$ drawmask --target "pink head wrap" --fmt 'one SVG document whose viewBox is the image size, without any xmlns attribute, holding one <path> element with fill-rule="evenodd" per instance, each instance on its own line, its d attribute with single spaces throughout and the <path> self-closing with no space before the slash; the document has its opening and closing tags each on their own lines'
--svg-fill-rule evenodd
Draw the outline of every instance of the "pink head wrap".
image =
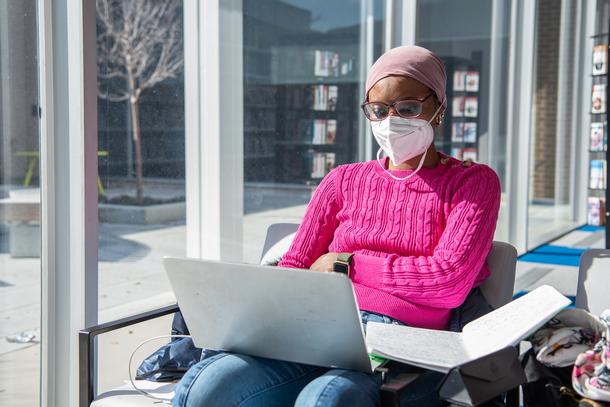
<svg viewBox="0 0 610 407">
<path fill-rule="evenodd" d="M 423 47 L 408 45 L 391 49 L 382 55 L 373 65 L 369 70 L 366 82 L 366 91 L 365 98 L 368 98 L 368 94 L 371 88 L 380 80 L 389 76 L 405 76 L 410 77 L 420 82 L 435 92 L 438 100 L 442 105 L 446 107 L 446 73 L 444 64 L 435 54 Z"/>
</svg>

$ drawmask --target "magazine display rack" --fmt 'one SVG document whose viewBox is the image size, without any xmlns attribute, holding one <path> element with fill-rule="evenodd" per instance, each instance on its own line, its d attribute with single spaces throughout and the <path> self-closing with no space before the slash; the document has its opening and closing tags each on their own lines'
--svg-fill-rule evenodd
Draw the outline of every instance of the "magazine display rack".
<svg viewBox="0 0 610 407">
<path fill-rule="evenodd" d="M 592 90 L 590 116 L 591 114 L 589 141 L 589 176 L 587 209 L 588 217 L 588 224 L 596 226 L 607 226 L 609 194 L 607 186 L 607 166 L 610 159 L 610 153 L 608 149 L 608 126 L 610 114 L 607 104 L 609 93 L 608 85 L 610 73 L 608 67 L 608 52 L 610 41 L 610 31 L 606 33 L 600 33 L 593 36 L 592 74 Z M 610 230 L 606 227 L 606 247 L 610 249 Z M 610 20 L 608 24 L 610 29 Z"/>
<path fill-rule="evenodd" d="M 443 60 L 446 66 L 448 82 L 447 87 L 447 107 L 442 134 L 439 138 L 437 148 L 461 160 L 469 159 L 476 161 L 479 156 L 479 117 L 481 70 L 480 55 L 474 52 L 471 59 L 451 58 L 444 58 Z"/>
</svg>

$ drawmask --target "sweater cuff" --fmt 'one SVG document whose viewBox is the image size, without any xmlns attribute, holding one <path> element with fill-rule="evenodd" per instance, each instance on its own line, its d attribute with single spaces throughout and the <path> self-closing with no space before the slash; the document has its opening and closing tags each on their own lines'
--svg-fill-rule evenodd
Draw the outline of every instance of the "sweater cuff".
<svg viewBox="0 0 610 407">
<path fill-rule="evenodd" d="M 357 253 L 354 253 L 352 260 L 350 277 L 352 281 L 369 287 L 380 288 L 382 287 L 382 281 L 383 271 L 386 266 L 387 258 Z"/>
</svg>

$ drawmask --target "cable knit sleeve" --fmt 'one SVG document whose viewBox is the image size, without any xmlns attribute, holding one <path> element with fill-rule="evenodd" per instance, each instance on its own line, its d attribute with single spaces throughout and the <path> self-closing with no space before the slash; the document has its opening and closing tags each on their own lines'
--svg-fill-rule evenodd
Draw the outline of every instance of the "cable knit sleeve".
<svg viewBox="0 0 610 407">
<path fill-rule="evenodd" d="M 410 302 L 437 308 L 455 308 L 462 304 L 473 285 L 491 248 L 500 204 L 500 182 L 495 172 L 485 165 L 475 165 L 462 173 L 450 198 L 450 207 L 446 226 L 431 256 L 400 256 L 393 254 L 378 256 L 355 252 L 353 263 L 353 281 L 357 282 L 359 273 L 381 273 L 380 280 L 385 290 Z"/>
<path fill-rule="evenodd" d="M 278 266 L 307 269 L 322 255 L 328 252 L 328 248 L 333 238 L 334 232 L 338 224 L 337 215 L 340 208 L 339 186 L 342 175 L 342 167 L 339 166 L 326 175 L 315 191 L 293 241 L 288 251 L 283 257 Z"/>
</svg>

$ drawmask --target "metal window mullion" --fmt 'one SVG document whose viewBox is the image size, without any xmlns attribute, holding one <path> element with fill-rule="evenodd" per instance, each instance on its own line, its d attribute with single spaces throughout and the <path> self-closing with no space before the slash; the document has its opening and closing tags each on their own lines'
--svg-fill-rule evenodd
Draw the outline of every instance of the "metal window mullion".
<svg viewBox="0 0 610 407">
<path fill-rule="evenodd" d="M 591 38 L 595 33 L 596 7 L 596 0 L 588 0 L 577 5 L 579 13 L 577 20 L 577 26 L 575 31 L 579 37 L 576 61 L 578 61 L 574 74 L 573 90 L 574 98 L 572 106 L 574 111 L 572 130 L 574 135 L 572 163 L 572 173 L 574 177 L 574 187 L 572 192 L 573 206 L 573 218 L 580 223 L 585 223 L 587 219 L 587 214 L 589 175 L 589 158 L 591 93 L 593 80 L 591 76 L 592 70 L 591 57 L 593 53 L 593 42 Z"/>
<path fill-rule="evenodd" d="M 569 89 L 569 85 L 573 79 L 569 73 L 575 63 L 571 57 L 576 54 L 572 47 L 577 44 L 578 35 L 574 33 L 572 25 L 573 18 L 572 11 L 572 2 L 568 0 L 561 0 L 559 43 L 558 70 L 557 103 L 555 154 L 555 170 L 554 195 L 555 205 L 563 205 L 566 200 L 571 203 L 571 194 L 563 192 L 565 183 L 569 182 L 568 188 L 572 187 L 574 179 L 574 173 L 570 171 L 572 162 L 566 170 L 566 163 L 562 160 L 566 153 L 566 142 L 569 136 L 566 116 L 573 110 L 567 108 L 571 101 L 568 99 Z M 570 42 L 572 36 L 576 36 L 573 46 Z M 569 220 L 573 220 L 570 213 Z"/>
</svg>

